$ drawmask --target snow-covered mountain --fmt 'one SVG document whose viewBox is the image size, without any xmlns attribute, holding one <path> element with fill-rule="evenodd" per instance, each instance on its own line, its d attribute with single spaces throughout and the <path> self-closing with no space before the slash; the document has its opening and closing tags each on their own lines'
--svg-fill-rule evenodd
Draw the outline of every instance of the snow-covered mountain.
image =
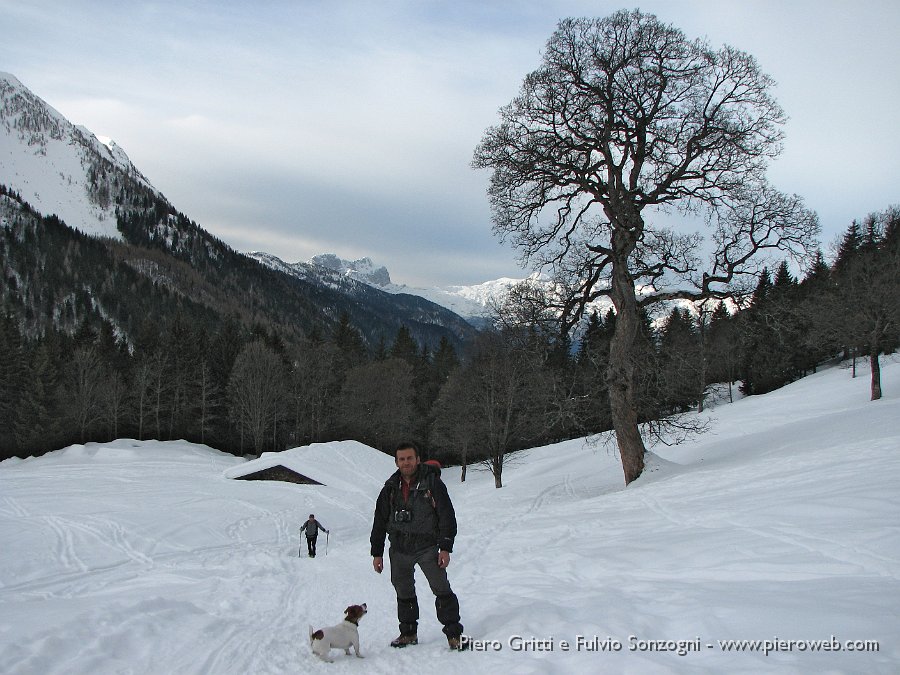
<svg viewBox="0 0 900 675">
<path fill-rule="evenodd" d="M 117 262 L 123 259 L 128 268 L 188 302 L 223 316 L 235 312 L 246 320 L 261 313 L 288 335 L 300 336 L 315 328 L 328 332 L 345 315 L 370 346 L 393 337 L 401 325 L 407 327 L 418 342 L 433 347 L 446 337 L 457 347 L 475 334 L 474 328 L 457 314 L 422 298 L 385 292 L 381 285 L 390 283 L 389 274 L 365 259 L 344 266 L 338 259 L 323 255 L 302 274 L 270 256 L 262 267 L 253 263 L 176 209 L 131 162 L 122 148 L 69 121 L 10 74 L 1 73 L 0 80 L 0 227 L 16 226 L 16 246 L 34 249 L 51 245 L 76 256 L 63 259 L 44 250 L 0 251 L 0 268 L 17 281 L 0 309 L 12 312 L 30 334 L 42 334 L 49 324 L 67 331 L 87 318 L 88 306 L 125 337 L 134 329 L 134 319 L 147 313 L 138 307 L 147 299 L 146 289 L 133 298 L 140 281 L 119 273 Z M 33 275 L 27 261 L 52 259 L 55 267 L 63 267 L 63 278 Z M 78 257 L 86 252 L 69 242 L 77 237 L 71 228 L 92 237 L 90 263 Z M 176 306 L 155 299 L 157 320 Z M 55 228 L 52 237 L 24 237 L 25 230 L 45 234 L 49 222 Z M 102 272 L 103 278 L 85 279 L 84 268 Z M 77 312 L 65 304 L 80 294 L 82 298 Z M 292 280 L 271 273 L 270 268 L 291 272 Z"/>
<path fill-rule="evenodd" d="M 407 293 L 421 296 L 445 307 L 476 323 L 485 320 L 489 313 L 493 303 L 501 301 L 511 288 L 525 279 L 501 278 L 474 285 L 455 285 L 443 287 L 415 287 L 394 284 L 384 289 L 389 292 L 396 293 Z"/>
<path fill-rule="evenodd" d="M 54 215 L 63 223 L 90 236 L 115 239 L 139 246 L 161 249 L 200 269 L 209 269 L 209 261 L 225 275 L 225 267 L 235 264 L 243 269 L 226 246 L 180 212 L 159 193 L 115 142 L 95 135 L 83 126 L 76 126 L 10 74 L 0 72 L 0 183 L 15 194 L 10 202 L 0 209 L 0 219 L 6 218 L 5 211 L 23 208 L 22 201 L 37 215 Z M 406 292 L 392 283 L 386 267 L 376 267 L 369 258 L 346 262 L 331 254 L 319 255 L 309 262 L 290 265 L 269 254 L 251 254 L 258 262 L 308 283 L 326 287 L 326 292 L 317 296 L 321 314 L 333 318 L 347 312 L 366 338 L 376 342 L 378 335 L 392 335 L 398 325 L 408 325 L 417 339 L 430 344 L 449 334 L 455 341 L 474 334 L 473 329 L 444 303 L 429 301 L 427 294 Z M 259 287 L 259 281 L 242 285 L 246 288 Z M 303 295 L 317 294 L 307 288 Z"/>
<path fill-rule="evenodd" d="M 117 228 L 116 208 L 119 194 L 130 186 L 121 185 L 129 179 L 164 199 L 115 142 L 95 135 L 84 127 L 73 124 L 9 73 L 0 73 L 0 181 L 15 191 L 38 212 L 46 215 L 55 214 L 68 225 L 89 235 L 122 239 L 123 235 Z M 503 279 L 476 286 L 417 288 L 394 284 L 386 267 L 377 265 L 368 257 L 348 262 L 331 253 L 318 255 L 305 262 L 287 263 L 272 254 L 255 252 L 248 255 L 269 267 L 312 282 L 318 282 L 349 294 L 359 288 L 354 281 L 391 294 L 408 294 L 423 298 L 477 323 L 484 314 L 489 302 L 519 280 Z"/>
<path fill-rule="evenodd" d="M 383 266 L 376 268 L 371 259 L 366 257 L 353 261 L 346 261 L 333 254 L 322 254 L 312 258 L 309 262 L 314 265 L 326 268 L 338 273 L 381 288 L 390 287 L 392 283 L 387 268 Z"/>
<path fill-rule="evenodd" d="M 99 138 L 84 127 L 74 125 L 52 107 L 34 94 L 11 74 L 0 72 L 0 181 L 15 191 L 37 211 L 45 215 L 55 214 L 68 225 L 89 235 L 122 239 L 117 227 L 116 208 L 120 195 L 137 185 L 159 195 L 147 179 L 134 165 L 121 147 L 111 140 Z"/>
</svg>

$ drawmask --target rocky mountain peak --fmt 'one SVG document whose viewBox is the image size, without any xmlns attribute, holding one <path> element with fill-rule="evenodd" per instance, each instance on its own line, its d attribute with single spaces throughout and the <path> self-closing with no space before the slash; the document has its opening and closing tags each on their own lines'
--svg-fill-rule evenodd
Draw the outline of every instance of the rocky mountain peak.
<svg viewBox="0 0 900 675">
<path fill-rule="evenodd" d="M 371 258 L 365 257 L 352 261 L 343 260 L 336 255 L 331 253 L 316 255 L 309 260 L 309 264 L 320 266 L 335 272 L 375 286 L 384 287 L 392 284 L 389 273 L 385 266 L 376 267 Z"/>
</svg>

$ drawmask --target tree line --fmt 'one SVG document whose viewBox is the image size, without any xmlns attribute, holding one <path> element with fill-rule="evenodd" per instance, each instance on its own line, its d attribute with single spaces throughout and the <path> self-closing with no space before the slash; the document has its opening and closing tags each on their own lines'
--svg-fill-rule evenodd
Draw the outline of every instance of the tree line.
<svg viewBox="0 0 900 675">
<path fill-rule="evenodd" d="M 526 294 L 538 291 L 521 286 L 497 310 L 494 330 L 482 331 L 462 355 L 445 339 L 432 351 L 417 342 L 405 326 L 390 340 L 370 348 L 345 314 L 327 336 L 314 329 L 301 341 L 288 341 L 275 330 L 258 324 L 248 327 L 234 317 L 211 324 L 181 310 L 169 318 L 147 316 L 127 338 L 109 321 L 85 320 L 74 330 L 52 330 L 29 338 L 9 312 L 0 323 L 0 457 L 37 455 L 75 443 L 102 442 L 124 437 L 140 439 L 186 439 L 241 455 L 348 438 L 388 451 L 401 439 L 415 439 L 443 462 L 490 468 L 499 487 L 511 452 L 614 428 L 609 398 L 611 354 L 617 319 L 615 311 L 590 313 L 576 339 L 567 336 L 552 313 L 529 313 Z M 690 431 L 695 417 L 682 414 L 702 408 L 714 386 L 738 384 L 745 395 L 766 393 L 811 372 L 831 358 L 867 358 L 872 365 L 872 397 L 881 396 L 877 355 L 894 351 L 899 343 L 900 209 L 890 208 L 850 225 L 830 265 L 821 253 L 805 279 L 795 279 L 786 263 L 762 274 L 745 307 L 735 313 L 724 302 L 673 304 L 667 316 L 655 321 L 644 311 L 636 344 L 637 416 L 644 430 L 668 441 Z"/>
<path fill-rule="evenodd" d="M 446 358 L 456 358 L 452 346 L 445 341 L 432 357 L 411 346 L 416 344 L 404 328 L 395 343 L 378 356 L 368 354 L 362 337 L 344 315 L 335 333 L 326 339 L 313 334 L 301 344 L 287 342 L 279 335 L 258 324 L 248 328 L 232 316 L 213 329 L 181 311 L 168 320 L 148 316 L 128 339 L 109 322 L 84 320 L 73 333 L 53 329 L 38 337 L 26 339 L 10 314 L 3 319 L 0 331 L 0 445 L 3 457 L 36 455 L 71 444 L 110 440 L 123 437 L 160 440 L 187 439 L 241 455 L 283 449 L 307 443 L 353 437 L 378 447 L 414 430 L 413 385 L 426 392 L 425 382 Z"/>
</svg>

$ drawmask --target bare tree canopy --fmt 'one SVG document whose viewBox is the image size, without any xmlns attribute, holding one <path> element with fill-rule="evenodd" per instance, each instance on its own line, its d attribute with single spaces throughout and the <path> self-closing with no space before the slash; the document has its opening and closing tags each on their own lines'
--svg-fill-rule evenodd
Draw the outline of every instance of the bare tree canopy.
<svg viewBox="0 0 900 675">
<path fill-rule="evenodd" d="M 245 346 L 236 359 L 229 383 L 229 391 L 236 423 L 242 431 L 246 433 L 256 453 L 261 455 L 268 434 L 276 423 L 278 404 L 281 393 L 284 365 L 278 355 L 260 340 L 256 340 Z"/>
<path fill-rule="evenodd" d="M 650 15 L 624 10 L 602 19 L 565 19 L 548 41 L 541 66 L 525 78 L 519 95 L 500 111 L 501 123 L 488 129 L 475 152 L 473 167 L 492 169 L 489 192 L 495 232 L 518 248 L 527 265 L 553 271 L 560 294 L 553 301 L 567 331 L 581 319 L 588 303 L 604 295 L 612 300 L 617 317 L 607 374 L 614 427 L 628 484 L 642 473 L 644 448 L 638 427 L 634 359 L 640 307 L 663 300 L 725 297 L 747 287 L 750 279 L 762 269 L 764 253 L 778 251 L 803 259 L 815 244 L 819 222 L 797 196 L 784 195 L 766 184 L 766 163 L 780 152 L 785 114 L 769 92 L 775 83 L 759 69 L 754 57 L 727 46 L 715 50 Z M 656 224 L 663 211 L 675 210 L 701 221 L 710 236 Z"/>
</svg>

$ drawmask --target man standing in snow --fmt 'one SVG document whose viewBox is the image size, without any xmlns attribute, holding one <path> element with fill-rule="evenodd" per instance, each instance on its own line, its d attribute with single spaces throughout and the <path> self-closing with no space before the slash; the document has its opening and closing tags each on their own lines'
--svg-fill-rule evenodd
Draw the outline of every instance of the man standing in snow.
<svg viewBox="0 0 900 675">
<path fill-rule="evenodd" d="M 305 533 L 308 549 L 308 555 L 313 559 L 316 555 L 316 542 L 319 529 L 329 534 L 329 530 L 325 529 L 315 518 L 314 514 L 310 514 L 308 520 L 301 526 L 300 531 Z M 299 554 L 302 555 L 302 548 Z"/>
<path fill-rule="evenodd" d="M 400 636 L 390 643 L 394 648 L 417 644 L 417 626 L 419 611 L 414 582 L 414 571 L 416 564 L 422 570 L 436 598 L 436 612 L 451 649 L 460 650 L 462 630 L 458 600 L 451 588 L 446 571 L 457 530 L 455 512 L 446 487 L 439 477 L 439 470 L 421 462 L 417 447 L 411 443 L 401 443 L 395 452 L 395 462 L 398 469 L 385 483 L 377 499 L 370 541 L 374 570 L 380 574 L 384 566 L 383 556 L 386 534 L 390 541 L 391 580 L 397 595 Z"/>
</svg>

